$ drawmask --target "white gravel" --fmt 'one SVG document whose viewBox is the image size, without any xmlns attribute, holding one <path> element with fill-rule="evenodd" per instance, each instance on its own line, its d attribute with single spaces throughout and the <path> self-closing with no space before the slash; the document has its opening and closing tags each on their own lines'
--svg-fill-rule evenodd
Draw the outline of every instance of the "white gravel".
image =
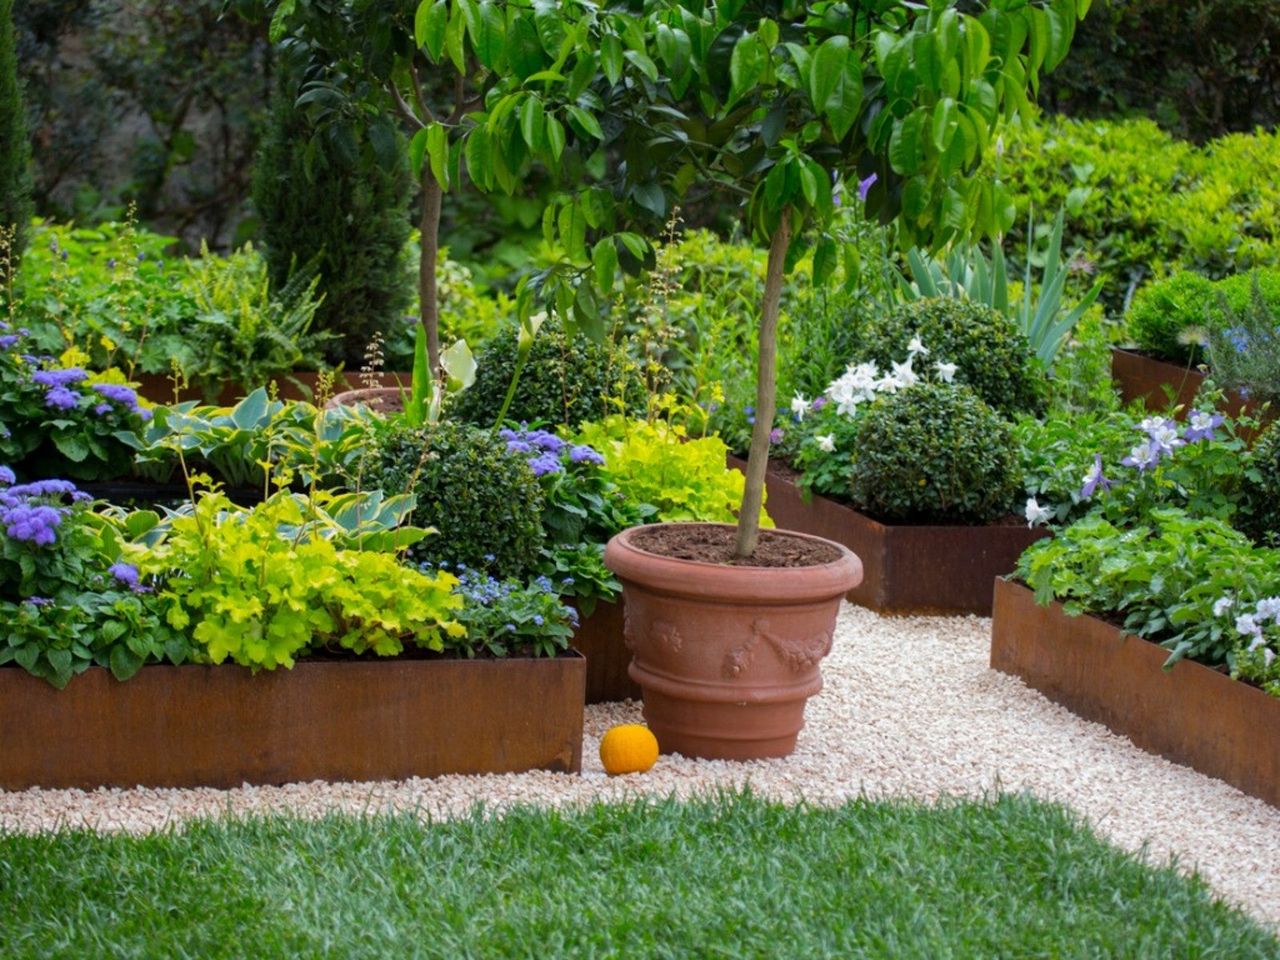
<svg viewBox="0 0 1280 960">
<path fill-rule="evenodd" d="M 520 802 L 575 803 L 640 794 L 687 795 L 704 789 L 748 783 L 766 795 L 833 803 L 858 794 L 929 799 L 948 794 L 978 796 L 997 790 L 1026 790 L 1073 807 L 1116 844 L 1133 851 L 1146 847 L 1157 862 L 1175 855 L 1183 868 L 1195 867 L 1219 893 L 1267 923 L 1280 927 L 1280 811 L 1223 783 L 1145 752 L 1099 725 L 1086 722 L 1009 677 L 988 669 L 990 620 L 978 618 L 884 618 L 847 604 L 842 612 L 834 650 L 824 666 L 825 690 L 809 704 L 806 726 L 795 754 L 783 760 L 737 764 L 664 757 L 649 774 L 607 779 L 597 758 L 599 736 L 612 724 L 640 720 L 640 705 L 629 702 L 587 707 L 582 776 L 545 773 L 350 784 L 317 783 L 235 789 L 51 791 L 0 792 L 0 827 L 30 832 L 82 825 L 104 830 L 148 831 L 194 816 L 288 810 L 303 814 L 415 809 L 436 816 L 457 814 L 481 800 L 493 808 Z"/>
</svg>

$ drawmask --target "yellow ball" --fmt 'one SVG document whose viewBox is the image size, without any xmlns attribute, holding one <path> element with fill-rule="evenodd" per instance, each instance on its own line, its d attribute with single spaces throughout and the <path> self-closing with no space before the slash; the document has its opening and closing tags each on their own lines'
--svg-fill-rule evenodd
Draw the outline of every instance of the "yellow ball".
<svg viewBox="0 0 1280 960">
<path fill-rule="evenodd" d="M 642 773 L 653 767 L 659 757 L 659 746 L 656 738 L 646 726 L 639 724 L 626 724 L 615 726 L 607 731 L 600 743 L 600 757 L 605 770 L 610 776 L 631 773 Z"/>
</svg>

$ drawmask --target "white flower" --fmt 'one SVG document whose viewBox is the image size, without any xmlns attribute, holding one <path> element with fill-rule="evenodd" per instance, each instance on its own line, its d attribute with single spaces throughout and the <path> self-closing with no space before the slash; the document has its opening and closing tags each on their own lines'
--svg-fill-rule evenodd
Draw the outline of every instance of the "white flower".
<svg viewBox="0 0 1280 960">
<path fill-rule="evenodd" d="M 1005 151 L 1005 147 L 1002 134 L 997 137 L 994 150 L 997 157 L 1002 157 Z"/>
<path fill-rule="evenodd" d="M 908 346 L 908 353 L 911 358 L 917 355 L 928 355 L 929 351 L 923 344 L 918 334 L 910 339 Z"/>
<path fill-rule="evenodd" d="M 834 434 L 818 435 L 814 438 L 820 451 L 829 453 L 835 451 Z"/>
<path fill-rule="evenodd" d="M 1054 515 L 1051 510 L 1039 505 L 1036 499 L 1033 497 L 1027 500 L 1024 515 L 1028 522 L 1028 527 L 1032 527 L 1046 522 Z"/>
<path fill-rule="evenodd" d="M 876 381 L 873 388 L 878 392 L 888 393 L 895 394 L 901 385 L 898 379 L 891 375 L 888 375 Z"/>
<path fill-rule="evenodd" d="M 1233 599 L 1228 596 L 1224 596 L 1215 601 L 1213 608 L 1213 616 L 1220 617 L 1233 607 L 1234 603 Z"/>
<path fill-rule="evenodd" d="M 1213 417 L 1211 413 L 1197 411 L 1192 413 L 1189 419 L 1190 428 L 1194 431 L 1202 431 L 1210 429 L 1214 426 Z"/>
<path fill-rule="evenodd" d="M 1260 642 L 1262 630 L 1261 626 L 1257 623 L 1255 617 L 1250 614 L 1243 614 L 1236 618 L 1235 622 L 1235 626 L 1238 632 L 1242 635 L 1256 637 Z"/>
<path fill-rule="evenodd" d="M 909 356 L 905 363 L 892 363 L 892 377 L 900 388 L 908 388 L 917 382 L 918 376 L 912 369 L 913 356 Z"/>
<path fill-rule="evenodd" d="M 1269 669 L 1277 656 L 1275 652 L 1269 648 L 1264 648 L 1263 652 L 1264 666 Z"/>
<path fill-rule="evenodd" d="M 957 369 L 957 364 L 939 361 L 934 365 L 941 380 L 946 383 L 952 383 Z"/>
<path fill-rule="evenodd" d="M 1280 624 L 1280 596 L 1261 599 L 1256 605 L 1255 617 L 1261 620 L 1271 619 Z"/>
<path fill-rule="evenodd" d="M 802 421 L 809 410 L 811 402 L 804 398 L 801 393 L 796 393 L 791 401 L 790 406 L 791 411 L 798 421 Z"/>
</svg>

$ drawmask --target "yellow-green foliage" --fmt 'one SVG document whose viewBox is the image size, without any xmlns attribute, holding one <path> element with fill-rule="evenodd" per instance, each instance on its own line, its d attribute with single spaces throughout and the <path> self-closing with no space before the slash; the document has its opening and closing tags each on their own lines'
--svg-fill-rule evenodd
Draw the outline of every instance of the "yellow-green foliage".
<svg viewBox="0 0 1280 960">
<path fill-rule="evenodd" d="M 190 631 L 201 659 L 221 664 L 225 659 L 254 668 L 292 667 L 297 657 L 320 647 L 340 647 L 358 654 L 371 651 L 384 657 L 401 653 L 406 641 L 424 649 L 443 650 L 446 637 L 461 637 L 465 630 L 450 617 L 463 601 L 451 591 L 458 581 L 448 573 L 425 575 L 398 562 L 393 554 L 339 548 L 324 536 L 304 534 L 309 518 L 300 499 L 283 492 L 252 509 L 239 509 L 219 493 L 208 493 L 197 502 L 193 514 L 173 517 L 167 538 L 150 550 L 140 550 L 131 558 L 143 573 L 168 577 L 161 596 L 170 626 Z"/>
<path fill-rule="evenodd" d="M 1079 246 L 1108 283 L 1102 295 L 1110 307 L 1118 308 L 1135 277 L 1165 276 L 1180 269 L 1193 269 L 1213 278 L 1280 262 L 1280 130 L 1230 135 L 1198 146 L 1172 138 L 1149 120 L 1112 122 L 1054 119 L 1049 122 L 1005 130 L 1005 156 L 989 161 L 1013 192 L 1018 211 L 1015 232 L 1023 228 L 1029 208 L 1042 220 L 1064 205 L 1068 211 L 1066 245 Z"/>
<path fill-rule="evenodd" d="M 743 495 L 744 477 L 740 472 L 726 468 L 727 447 L 719 437 L 690 438 L 682 427 L 660 420 L 651 422 L 631 420 L 615 414 L 599 422 L 583 424 L 575 442 L 589 444 L 606 458 L 602 471 L 617 486 L 629 502 L 654 505 L 659 510 L 656 519 L 663 522 L 694 521 L 735 523 Z M 765 514 L 761 526 L 774 525 Z"/>
</svg>

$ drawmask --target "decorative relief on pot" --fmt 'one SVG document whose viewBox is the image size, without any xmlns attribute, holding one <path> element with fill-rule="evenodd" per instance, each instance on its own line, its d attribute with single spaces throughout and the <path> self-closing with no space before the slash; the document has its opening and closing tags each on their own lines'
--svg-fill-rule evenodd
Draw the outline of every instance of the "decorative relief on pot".
<svg viewBox="0 0 1280 960">
<path fill-rule="evenodd" d="M 816 667 L 824 657 L 828 655 L 832 648 L 834 631 L 830 630 L 799 639 L 779 636 L 768 631 L 769 621 L 764 619 L 757 619 L 753 625 L 753 636 L 764 638 L 784 662 L 795 672 L 802 672 Z"/>
<path fill-rule="evenodd" d="M 628 650 L 634 653 L 636 648 L 635 639 L 635 629 L 633 625 L 632 613 L 630 608 L 624 604 L 623 609 L 623 630 L 624 644 Z"/>
<path fill-rule="evenodd" d="M 727 653 L 722 666 L 722 675 L 729 680 L 736 679 L 747 669 L 753 658 L 754 648 L 757 638 L 757 633 L 753 630 L 752 635 L 741 645 L 731 650 Z"/>
<path fill-rule="evenodd" d="M 656 620 L 651 625 L 649 633 L 651 640 L 659 646 L 674 654 L 679 653 L 683 645 L 683 638 L 676 626 L 668 621 Z"/>
</svg>

